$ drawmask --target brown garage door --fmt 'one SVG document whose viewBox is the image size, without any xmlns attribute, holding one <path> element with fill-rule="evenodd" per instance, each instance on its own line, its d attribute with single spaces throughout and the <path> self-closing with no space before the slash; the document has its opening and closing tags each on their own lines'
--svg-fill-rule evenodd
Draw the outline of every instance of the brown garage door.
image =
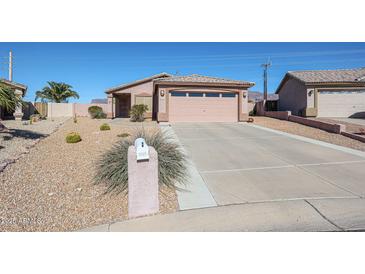
<svg viewBox="0 0 365 274">
<path fill-rule="evenodd" d="M 221 93 L 199 92 L 171 92 L 169 100 L 169 121 L 172 122 L 238 122 L 238 95 L 234 93 Z"/>
</svg>

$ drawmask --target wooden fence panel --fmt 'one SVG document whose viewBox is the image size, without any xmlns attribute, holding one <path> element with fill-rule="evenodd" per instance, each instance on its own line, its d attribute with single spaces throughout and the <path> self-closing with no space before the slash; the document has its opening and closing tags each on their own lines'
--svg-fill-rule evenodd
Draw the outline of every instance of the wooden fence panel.
<svg viewBox="0 0 365 274">
<path fill-rule="evenodd" d="M 34 105 L 38 113 L 42 116 L 47 117 L 48 108 L 48 104 L 46 103 L 39 102 L 35 102 Z"/>
</svg>

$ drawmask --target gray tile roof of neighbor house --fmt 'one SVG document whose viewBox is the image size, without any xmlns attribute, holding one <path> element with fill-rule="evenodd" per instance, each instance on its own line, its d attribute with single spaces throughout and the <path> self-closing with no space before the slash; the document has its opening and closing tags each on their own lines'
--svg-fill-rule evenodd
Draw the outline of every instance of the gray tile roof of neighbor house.
<svg viewBox="0 0 365 274">
<path fill-rule="evenodd" d="M 297 71 L 289 71 L 288 74 L 293 77 L 298 79 L 306 83 L 311 83 L 334 82 L 354 82 L 365 81 L 365 68 L 358 68 L 356 69 L 351 69 L 329 70 L 319 70 Z"/>
<path fill-rule="evenodd" d="M 314 70 L 292 71 L 288 71 L 277 88 L 276 93 L 278 93 L 286 81 L 291 78 L 296 79 L 301 82 L 307 85 L 320 85 L 326 84 L 330 85 L 347 84 L 352 84 L 358 86 L 365 86 L 365 67 L 361 68 L 348 69 L 326 70 Z"/>
<path fill-rule="evenodd" d="M 163 77 L 170 77 L 171 75 L 163 72 L 149 77 L 138 80 L 124 84 L 111 88 L 108 89 L 104 92 L 108 93 L 112 93 L 111 92 L 120 90 L 126 88 L 146 82 L 159 78 L 163 79 Z"/>
<path fill-rule="evenodd" d="M 160 83 L 169 83 L 173 82 L 184 83 L 198 83 L 219 84 L 229 84 L 229 85 L 233 84 L 238 85 L 252 86 L 256 83 L 238 80 L 232 80 L 230 79 L 213 77 L 200 75 L 196 74 L 191 74 L 193 75 L 179 76 L 174 76 L 161 79 L 155 79 L 155 82 Z"/>
<path fill-rule="evenodd" d="M 91 104 L 107 104 L 107 99 L 95 98 L 97 99 L 92 99 L 91 102 Z"/>
</svg>

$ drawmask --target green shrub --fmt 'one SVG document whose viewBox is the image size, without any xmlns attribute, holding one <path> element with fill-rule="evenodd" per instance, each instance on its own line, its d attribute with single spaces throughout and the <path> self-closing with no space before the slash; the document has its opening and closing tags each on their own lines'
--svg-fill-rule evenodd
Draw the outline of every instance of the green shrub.
<svg viewBox="0 0 365 274">
<path fill-rule="evenodd" d="M 143 104 L 136 104 L 135 106 L 134 104 L 130 111 L 130 120 L 133 122 L 140 122 L 144 121 L 144 115 L 147 110 L 148 110 L 148 106 Z"/>
<path fill-rule="evenodd" d="M 89 114 L 92 119 L 104 119 L 106 118 L 106 114 L 104 113 L 102 108 L 98 106 L 90 106 L 88 109 Z"/>
<path fill-rule="evenodd" d="M 75 132 L 73 132 L 69 133 L 66 137 L 66 142 L 69 143 L 76 143 L 81 141 L 82 140 L 79 134 Z"/>
<path fill-rule="evenodd" d="M 96 169 L 96 173 L 94 179 L 95 183 L 102 183 L 106 184 L 107 188 L 106 192 L 122 192 L 127 193 L 128 185 L 128 147 L 134 144 L 135 139 L 141 137 L 145 139 L 148 146 L 154 147 L 158 154 L 158 160 L 159 184 L 175 189 L 178 189 L 178 184 L 186 184 L 186 180 L 188 179 L 187 166 L 187 159 L 185 154 L 179 144 L 175 141 L 171 135 L 168 135 L 160 130 L 146 132 L 140 129 L 135 132 L 132 136 L 132 138 L 125 138 L 118 142 L 109 150 L 98 159 Z"/>
<path fill-rule="evenodd" d="M 110 124 L 105 123 L 101 125 L 100 128 L 101 131 L 110 130 L 111 129 L 109 125 Z"/>
<path fill-rule="evenodd" d="M 130 134 L 125 132 L 125 133 L 118 134 L 117 136 L 120 137 L 125 138 L 130 136 Z"/>
</svg>

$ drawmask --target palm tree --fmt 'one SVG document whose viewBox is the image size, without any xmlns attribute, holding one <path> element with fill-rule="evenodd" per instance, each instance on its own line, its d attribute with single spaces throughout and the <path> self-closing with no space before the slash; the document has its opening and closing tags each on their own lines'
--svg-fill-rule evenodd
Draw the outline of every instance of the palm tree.
<svg viewBox="0 0 365 274">
<path fill-rule="evenodd" d="M 15 108 L 21 100 L 22 99 L 17 96 L 16 96 L 13 90 L 7 86 L 1 83 L 0 84 L 0 107 L 2 107 L 10 111 L 14 110 Z"/>
<path fill-rule="evenodd" d="M 1 83 L 0 84 L 0 107 L 1 107 L 9 111 L 13 111 L 20 101 L 21 103 L 22 101 L 20 97 L 16 96 L 13 90 L 7 86 Z M 0 131 L 6 129 L 6 128 L 0 121 Z"/>
<path fill-rule="evenodd" d="M 49 81 L 47 86 L 46 86 L 41 90 L 36 92 L 35 102 L 39 98 L 40 98 L 42 102 L 50 102 L 61 103 L 68 102 L 68 98 L 72 97 L 77 99 L 79 98 L 79 94 L 75 91 L 72 90 L 72 86 L 62 82 L 59 82 Z"/>
</svg>

